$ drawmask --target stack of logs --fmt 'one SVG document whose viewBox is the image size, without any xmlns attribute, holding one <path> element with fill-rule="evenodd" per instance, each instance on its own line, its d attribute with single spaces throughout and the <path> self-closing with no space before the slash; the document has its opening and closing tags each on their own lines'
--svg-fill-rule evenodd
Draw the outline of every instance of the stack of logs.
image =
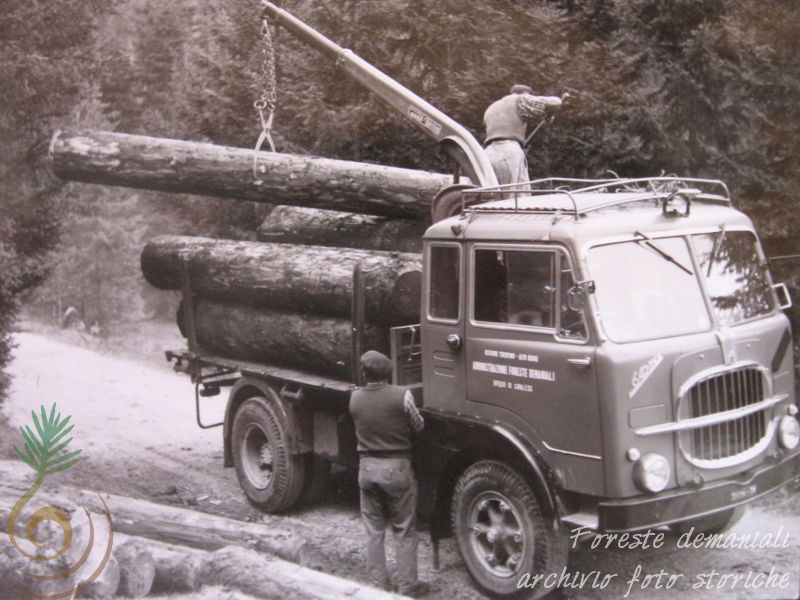
<svg viewBox="0 0 800 600">
<path fill-rule="evenodd" d="M 273 525 L 245 522 L 127 497 L 84 491 L 65 485 L 38 492 L 15 521 L 14 545 L 7 538 L 10 511 L 29 486 L 31 477 L 23 477 L 8 461 L 0 461 L 0 536 L 7 539 L 0 547 L 0 599 L 39 598 L 140 598 L 151 594 L 192 593 L 206 585 L 232 587 L 258 598 L 294 598 L 302 600 L 386 600 L 398 597 L 380 590 L 316 570 L 323 565 L 320 553 L 294 532 Z M 48 516 L 37 522 L 35 510 L 62 510 L 69 522 L 70 536 Z M 26 557 L 20 550 L 37 559 Z"/>
<path fill-rule="evenodd" d="M 199 194 L 277 204 L 257 233 L 258 242 L 240 242 L 192 237 L 164 236 L 151 240 L 142 253 L 142 270 L 148 282 L 164 290 L 191 290 L 194 296 L 192 311 L 179 311 L 179 323 L 184 329 L 190 317 L 201 349 L 239 359 L 276 363 L 345 379 L 352 374 L 351 360 L 353 273 L 357 265 L 364 274 L 366 317 L 362 347 L 388 351 L 390 326 L 418 323 L 421 285 L 420 241 L 434 195 L 453 181 L 447 175 L 354 162 L 267 152 L 258 153 L 255 170 L 252 151 L 197 143 L 106 132 L 68 131 L 56 133 L 49 149 L 53 171 L 63 179 Z"/>
<path fill-rule="evenodd" d="M 162 290 L 180 290 L 184 277 L 188 279 L 194 299 L 193 318 L 198 344 L 203 348 L 229 357 L 290 366 L 342 378 L 350 377 L 351 319 L 354 268 L 358 265 L 364 276 L 366 326 L 363 330 L 363 343 L 367 347 L 388 351 L 388 327 L 418 322 L 421 281 L 420 261 L 417 254 L 279 243 L 247 242 L 180 236 L 161 236 L 149 241 L 142 254 L 142 270 L 148 282 Z M 188 310 L 180 310 L 179 325 L 186 336 Z"/>
</svg>

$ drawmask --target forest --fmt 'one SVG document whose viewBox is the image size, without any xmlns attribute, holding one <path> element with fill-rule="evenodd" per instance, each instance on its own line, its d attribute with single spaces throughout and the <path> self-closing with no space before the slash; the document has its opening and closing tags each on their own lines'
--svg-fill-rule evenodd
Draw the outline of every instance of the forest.
<svg viewBox="0 0 800 600">
<path fill-rule="evenodd" d="M 0 30 L 0 139 L 4 145 L 0 168 L 0 367 L 11 359 L 13 326 L 21 307 L 34 317 L 57 324 L 70 305 L 102 335 L 123 321 L 172 316 L 162 293 L 147 288 L 139 268 L 139 255 L 147 240 L 164 233 L 250 240 L 270 206 L 63 182 L 52 176 L 47 163 L 48 142 L 57 129 L 76 126 L 252 148 L 261 129 L 252 103 L 266 93 L 276 95 L 274 134 L 277 150 L 444 172 L 452 167 L 431 141 L 355 82 L 344 78 L 335 66 L 273 26 L 266 44 L 258 0 L 5 0 Z M 467 127 L 480 139 L 482 110 L 515 83 L 526 83 L 541 95 L 571 95 L 557 119 L 539 132 L 529 152 L 531 176 L 599 177 L 671 174 L 722 179 L 729 185 L 736 205 L 754 219 L 768 257 L 797 255 L 800 221 L 795 190 L 800 183 L 800 6 L 795 0 L 398 0 L 285 0 L 277 3 L 375 65 Z M 780 258 L 771 264 L 777 279 L 790 283 L 796 301 L 800 301 L 796 261 Z M 275 86 L 265 71 L 266 54 L 275 52 Z M 9 382 L 0 374 L 0 399 Z"/>
</svg>

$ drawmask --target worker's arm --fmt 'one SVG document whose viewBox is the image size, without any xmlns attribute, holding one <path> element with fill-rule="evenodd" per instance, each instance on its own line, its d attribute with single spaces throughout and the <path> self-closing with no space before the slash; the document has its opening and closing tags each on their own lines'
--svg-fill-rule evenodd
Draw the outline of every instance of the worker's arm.
<svg viewBox="0 0 800 600">
<path fill-rule="evenodd" d="M 529 120 L 543 117 L 546 111 L 558 108 L 562 105 L 562 100 L 554 96 L 537 96 L 530 94 L 519 94 L 517 101 L 517 110 L 520 117 L 525 120 Z"/>
<path fill-rule="evenodd" d="M 404 397 L 404 409 L 409 418 L 409 423 L 412 430 L 416 433 L 420 432 L 424 426 L 424 420 L 417 408 L 412 394 L 410 390 L 406 390 Z"/>
</svg>

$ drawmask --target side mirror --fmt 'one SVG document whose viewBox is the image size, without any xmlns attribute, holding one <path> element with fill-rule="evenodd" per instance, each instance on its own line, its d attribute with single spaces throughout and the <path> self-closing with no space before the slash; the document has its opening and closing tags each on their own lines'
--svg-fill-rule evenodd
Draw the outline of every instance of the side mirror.
<svg viewBox="0 0 800 600">
<path fill-rule="evenodd" d="M 588 303 L 588 295 L 595 292 L 595 283 L 592 279 L 587 281 L 579 282 L 571 287 L 566 294 L 566 303 L 569 309 L 576 312 L 583 311 Z"/>
<path fill-rule="evenodd" d="M 776 293 L 778 300 L 780 310 L 786 310 L 792 307 L 792 301 L 791 296 L 788 289 L 784 283 L 777 283 L 773 287 Z"/>
</svg>

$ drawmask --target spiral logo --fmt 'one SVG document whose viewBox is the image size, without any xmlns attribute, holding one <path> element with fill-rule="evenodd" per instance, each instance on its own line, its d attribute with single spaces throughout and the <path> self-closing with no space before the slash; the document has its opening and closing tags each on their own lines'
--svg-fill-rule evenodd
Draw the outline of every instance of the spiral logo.
<svg viewBox="0 0 800 600">
<path fill-rule="evenodd" d="M 78 591 L 90 585 L 102 574 L 111 556 L 113 544 L 112 516 L 103 498 L 98 493 L 108 525 L 108 538 L 104 554 L 95 570 L 86 576 L 82 572 L 92 552 L 95 542 L 95 528 L 92 516 L 85 506 L 81 506 L 86 518 L 86 534 L 85 547 L 80 556 L 70 564 L 66 557 L 77 554 L 75 534 L 70 515 L 63 509 L 52 506 L 45 506 L 36 510 L 28 516 L 24 529 L 28 545 L 17 537 L 20 515 L 42 486 L 46 476 L 69 468 L 79 462 L 81 450 L 68 450 L 72 438 L 65 439 L 75 426 L 69 424 L 71 417 L 61 418 L 54 403 L 48 415 L 44 406 L 40 406 L 40 417 L 32 410 L 34 430 L 29 426 L 19 427 L 25 442 L 23 450 L 13 447 L 18 456 L 37 473 L 37 477 L 32 486 L 26 490 L 11 510 L 7 524 L 7 530 L 11 544 L 21 557 L 28 559 L 28 566 L 18 568 L 23 580 L 27 578 L 31 584 L 27 590 L 15 589 L 21 596 L 44 600 L 54 600 L 71 597 Z M 36 540 L 36 530 L 46 522 L 61 530 L 61 548 L 45 547 Z M 75 574 L 81 572 L 80 582 L 75 585 Z M 36 568 L 37 565 L 47 565 L 52 568 Z"/>
</svg>

